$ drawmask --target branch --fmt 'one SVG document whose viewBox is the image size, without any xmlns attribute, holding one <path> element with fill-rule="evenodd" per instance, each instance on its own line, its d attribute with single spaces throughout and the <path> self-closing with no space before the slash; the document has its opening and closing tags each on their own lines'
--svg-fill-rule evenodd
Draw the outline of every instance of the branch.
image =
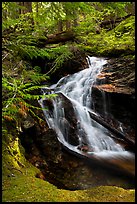
<svg viewBox="0 0 137 204">
<path fill-rule="evenodd" d="M 5 109 L 7 109 L 15 97 L 17 93 L 18 92 L 16 92 L 10 101 L 9 104 L 6 105 Z"/>
</svg>

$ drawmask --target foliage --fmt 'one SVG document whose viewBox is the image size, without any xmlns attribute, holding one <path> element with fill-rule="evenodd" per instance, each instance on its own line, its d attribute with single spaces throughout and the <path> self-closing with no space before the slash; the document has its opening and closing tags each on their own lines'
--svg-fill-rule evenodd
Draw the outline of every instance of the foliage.
<svg viewBox="0 0 137 204">
<path fill-rule="evenodd" d="M 101 22 L 104 20 L 114 19 L 128 14 L 127 6 L 131 6 L 131 2 L 32 2 L 31 4 L 26 2 L 2 2 L 2 28 L 3 34 L 2 38 L 3 60 L 3 77 L 2 82 L 3 90 L 3 117 L 4 117 L 10 120 L 17 119 L 17 116 L 21 107 L 20 103 L 22 103 L 24 108 L 26 107 L 26 111 L 31 111 L 33 108 L 30 102 L 39 98 L 39 94 L 32 95 L 32 91 L 37 91 L 40 87 L 41 83 L 48 79 L 47 74 L 51 74 L 59 69 L 67 59 L 71 59 L 73 57 L 73 53 L 69 44 L 58 44 L 54 46 L 41 48 L 37 48 L 37 41 L 40 39 L 46 40 L 48 35 L 58 32 L 58 23 L 61 22 L 63 31 L 70 28 L 78 35 L 77 39 L 79 43 L 77 47 L 86 51 L 100 55 L 106 55 L 114 51 L 118 51 L 130 48 L 131 51 L 134 51 L 134 17 L 132 16 L 120 24 L 113 30 L 107 32 L 103 29 L 101 29 L 100 34 L 96 34 L 96 30 Z M 52 60 L 52 65 L 46 74 L 41 74 L 43 67 L 32 67 L 28 62 L 35 59 Z M 31 13 L 29 10 L 31 5 Z"/>
<path fill-rule="evenodd" d="M 104 18 L 108 17 L 107 18 L 111 16 L 112 18 L 112 16 L 117 17 L 121 17 L 126 15 L 127 14 L 126 9 L 125 9 L 128 4 L 130 4 L 130 2 L 102 2 L 101 4 L 103 7 L 104 8 L 103 13 L 103 18 Z"/>
<path fill-rule="evenodd" d="M 23 29 L 31 27 L 30 25 L 32 21 L 26 20 L 26 16 L 30 16 L 33 17 L 34 21 L 35 34 L 41 35 L 45 34 L 56 33 L 58 29 L 58 21 L 62 21 L 63 25 L 63 31 L 65 28 L 65 24 L 67 20 L 69 20 L 71 24 L 72 28 L 76 28 L 73 22 L 77 19 L 77 22 L 79 26 L 85 22 L 89 22 L 89 16 L 90 18 L 91 25 L 92 24 L 96 26 L 96 24 L 104 19 L 108 19 L 112 18 L 121 17 L 127 14 L 127 12 L 125 8 L 130 4 L 132 3 L 128 2 L 32 2 L 32 6 L 33 16 L 32 13 L 19 14 L 17 15 L 19 9 L 22 9 L 22 5 L 21 7 L 17 2 L 4 2 L 2 3 L 3 13 L 3 21 L 2 25 L 4 29 L 11 27 L 9 26 L 15 27 L 13 26 L 18 25 L 19 28 L 22 24 Z"/>
<path fill-rule="evenodd" d="M 34 70 L 30 69 L 31 66 L 26 63 L 19 58 L 18 57 L 15 61 L 15 55 L 12 55 L 12 53 L 7 53 L 3 59 L 2 86 L 2 116 L 3 122 L 10 121 L 15 121 L 15 127 L 18 127 L 21 120 L 26 117 L 28 113 L 33 114 L 34 117 L 36 117 L 41 120 L 35 113 L 34 110 L 37 109 L 42 109 L 38 106 L 33 105 L 34 101 L 35 101 L 43 97 L 45 98 L 47 96 L 43 96 L 38 90 L 42 87 L 44 87 L 40 84 L 49 78 L 46 74 L 40 74 L 39 71 L 38 67 L 35 67 Z M 57 95 L 52 94 L 51 93 L 50 97 L 53 97 Z M 29 69 L 31 70 L 28 70 L 28 66 L 30 66 Z M 14 67 L 13 64 L 13 59 L 14 61 Z"/>
<path fill-rule="evenodd" d="M 47 74 L 41 74 L 40 72 L 41 70 L 37 67 L 32 68 L 26 61 L 31 60 L 39 57 L 41 58 L 54 59 L 53 67 L 51 67 L 51 71 L 47 70 L 49 74 L 54 71 L 61 66 L 64 61 L 72 55 L 70 51 L 68 46 L 64 45 L 50 49 L 46 48 L 40 49 L 35 46 L 39 33 L 42 38 L 42 34 L 37 31 L 40 30 L 39 24 L 32 32 L 32 28 L 30 27 L 31 21 L 26 21 L 26 17 L 32 15 L 27 13 L 18 15 L 18 16 L 14 15 L 17 10 L 22 8 L 14 2 L 3 2 L 2 7 L 3 5 L 3 51 L 3 66 L 2 89 L 3 93 L 2 102 L 3 107 L 2 111 L 3 121 L 16 121 L 16 127 L 20 118 L 26 116 L 28 112 L 32 113 L 36 116 L 33 111 L 33 109 L 38 109 L 38 107 L 33 106 L 33 101 L 38 100 L 43 95 L 37 94 L 32 94 L 33 91 L 37 92 L 37 90 L 41 88 L 40 84 L 48 79 Z M 47 3 L 42 3 L 41 9 L 46 16 L 46 10 L 44 4 L 48 10 L 48 5 L 53 6 L 57 5 L 58 3 L 54 5 Z M 8 14 L 11 8 L 13 13 Z M 42 19 L 38 17 L 37 22 Z M 9 29 L 12 32 L 8 32 Z M 56 95 L 50 95 L 51 97 Z"/>
<path fill-rule="evenodd" d="M 85 49 L 85 51 L 88 51 L 94 54 L 95 53 L 99 55 L 102 55 L 107 56 L 114 55 L 112 56 L 123 54 L 124 52 L 128 54 L 134 54 L 135 46 L 135 18 L 136 17 L 132 16 L 123 21 L 115 28 L 114 29 L 107 32 L 104 30 L 101 31 L 100 35 L 96 34 L 90 33 L 86 36 L 83 36 L 82 39 L 85 46 L 82 45 L 83 49 Z"/>
</svg>

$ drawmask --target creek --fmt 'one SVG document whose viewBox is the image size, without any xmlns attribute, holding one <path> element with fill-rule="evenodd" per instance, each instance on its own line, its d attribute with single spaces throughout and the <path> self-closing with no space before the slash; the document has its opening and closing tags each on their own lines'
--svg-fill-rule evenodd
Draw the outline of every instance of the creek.
<svg viewBox="0 0 137 204">
<path fill-rule="evenodd" d="M 109 167 L 111 169 L 116 169 L 117 171 L 121 171 L 131 176 L 135 175 L 134 168 L 135 156 L 133 152 L 126 150 L 124 146 L 119 142 L 115 139 L 116 137 L 113 132 L 108 129 L 98 122 L 91 118 L 91 114 L 96 117 L 100 117 L 99 112 L 98 114 L 94 108 L 94 110 L 90 107 L 94 107 L 94 99 L 92 96 L 92 88 L 94 84 L 96 84 L 97 75 L 100 73 L 107 61 L 103 58 L 92 57 L 88 57 L 88 67 L 85 69 L 74 74 L 65 76 L 59 80 L 56 84 L 54 84 L 49 87 L 43 87 L 42 91 L 44 95 L 49 96 L 53 94 L 57 94 L 57 97 L 49 98 L 46 97 L 39 100 L 40 105 L 47 110 L 43 110 L 47 123 L 50 129 L 53 129 L 56 133 L 59 141 L 67 151 L 79 157 L 80 156 L 92 161 L 98 162 L 102 165 Z M 106 101 L 102 99 L 102 109 L 106 109 Z M 123 130 L 120 122 L 119 124 L 119 128 L 122 132 L 123 135 Z"/>
</svg>

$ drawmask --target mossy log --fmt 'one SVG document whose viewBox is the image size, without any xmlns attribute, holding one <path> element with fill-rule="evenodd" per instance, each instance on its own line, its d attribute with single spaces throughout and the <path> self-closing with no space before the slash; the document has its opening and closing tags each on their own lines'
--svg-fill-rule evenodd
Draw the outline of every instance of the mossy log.
<svg viewBox="0 0 137 204">
<path fill-rule="evenodd" d="M 39 47 L 43 47 L 48 44 L 56 44 L 69 41 L 73 41 L 75 39 L 75 35 L 73 31 L 69 30 L 71 31 L 64 31 L 59 33 L 48 35 L 47 34 L 46 38 L 42 38 L 38 39 L 37 46 Z"/>
<path fill-rule="evenodd" d="M 123 17 L 117 18 L 116 20 L 112 19 L 108 20 L 105 20 L 100 23 L 100 27 L 102 28 L 106 28 L 106 27 L 111 25 L 112 27 L 109 29 L 113 28 L 112 29 L 116 26 L 116 24 L 121 22 L 132 15 L 133 14 L 129 14 Z"/>
</svg>

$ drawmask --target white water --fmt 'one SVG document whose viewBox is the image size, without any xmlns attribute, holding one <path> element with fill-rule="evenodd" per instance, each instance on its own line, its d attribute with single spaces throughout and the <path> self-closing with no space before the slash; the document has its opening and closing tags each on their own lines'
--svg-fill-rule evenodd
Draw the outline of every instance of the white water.
<svg viewBox="0 0 137 204">
<path fill-rule="evenodd" d="M 66 97 L 70 100 L 74 108 L 76 117 L 78 122 L 77 127 L 77 134 L 79 137 L 79 144 L 81 144 L 82 138 L 83 136 L 86 137 L 86 141 L 88 142 L 88 146 L 91 147 L 92 151 L 89 151 L 88 154 L 92 154 L 103 157 L 121 156 L 125 157 L 125 156 L 129 157 L 132 156 L 132 153 L 125 151 L 123 147 L 118 144 L 109 136 L 110 134 L 107 129 L 91 119 L 88 110 L 95 114 L 90 108 L 92 103 L 94 103 L 92 96 L 92 87 L 96 80 L 97 75 L 99 74 L 103 67 L 107 62 L 107 61 L 101 58 L 90 57 L 86 60 L 88 60 L 89 67 L 79 72 L 72 75 L 69 75 L 60 79 L 57 84 L 52 85 L 50 88 L 51 90 L 55 90 L 50 93 L 58 93 L 60 92 Z M 65 145 L 68 148 L 76 152 L 80 153 L 80 149 L 79 151 L 77 147 L 68 143 L 69 133 L 69 121 L 67 121 L 61 99 L 53 99 L 53 105 L 54 107 L 53 112 L 46 110 L 44 111 L 47 122 L 50 128 L 53 128 L 56 132 L 58 136 L 59 141 Z M 43 99 L 42 98 L 39 102 L 44 109 Z M 43 90 L 46 94 L 47 88 Z M 102 108 L 104 105 L 102 100 L 102 102 Z M 83 133 L 84 130 L 84 135 Z"/>
</svg>

